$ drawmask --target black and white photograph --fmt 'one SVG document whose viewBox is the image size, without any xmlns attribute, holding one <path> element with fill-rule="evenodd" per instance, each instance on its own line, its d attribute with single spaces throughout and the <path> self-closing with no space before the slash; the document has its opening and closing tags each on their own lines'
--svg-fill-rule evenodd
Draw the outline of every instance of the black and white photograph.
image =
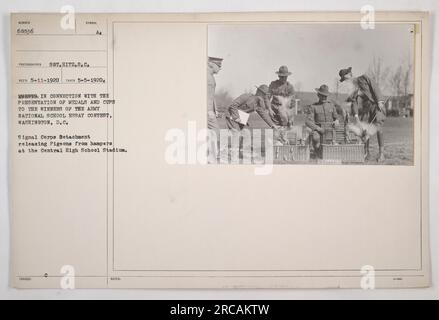
<svg viewBox="0 0 439 320">
<path fill-rule="evenodd" d="M 208 7 L 208 0 L 178 11 L 181 1 L 165 10 L 165 3 L 138 1 L 114 7 L 106 0 L 100 5 L 81 0 L 73 4 L 47 5 L 34 12 L 26 0 L 12 0 L 21 5 L 0 5 L 5 20 L 3 96 L 3 171 L 0 244 L 0 299 L 132 299 L 175 300 L 153 305 L 161 310 L 158 319 L 211 318 L 257 316 L 273 319 L 286 317 L 272 300 L 323 299 L 439 298 L 438 280 L 439 235 L 436 215 L 439 178 L 437 107 L 438 66 L 436 57 L 439 29 L 435 20 L 439 7 L 423 0 L 413 5 L 395 0 L 391 4 L 313 0 L 300 2 L 266 2 L 266 6 L 249 1 L 246 7 L 234 8 L 235 1 Z M 286 315 L 297 310 L 288 306 Z M 208 299 L 198 304 L 190 300 Z"/>
<path fill-rule="evenodd" d="M 303 24 L 297 23 L 208 25 L 207 90 L 207 118 L 208 128 L 215 133 L 218 149 L 211 152 L 211 160 L 215 157 L 218 163 L 249 163 L 272 159 L 274 164 L 345 164 L 414 165 L 414 25 L 406 23 L 377 23 L 372 26 L 359 23 L 329 23 Z M 227 143 L 227 136 L 232 138 Z"/>
</svg>

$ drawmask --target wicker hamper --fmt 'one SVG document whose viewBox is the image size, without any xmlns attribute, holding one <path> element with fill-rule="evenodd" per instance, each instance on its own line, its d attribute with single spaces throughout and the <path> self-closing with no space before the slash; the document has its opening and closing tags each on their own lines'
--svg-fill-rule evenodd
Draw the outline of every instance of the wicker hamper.
<svg viewBox="0 0 439 320">
<path fill-rule="evenodd" d="M 310 157 L 310 150 L 309 145 L 283 145 L 281 146 L 274 146 L 274 150 L 273 155 L 274 160 L 290 162 L 301 161 L 299 162 L 305 161 L 309 161 Z"/>
<path fill-rule="evenodd" d="M 340 124 L 334 127 L 332 124 L 324 124 L 323 127 L 326 130 L 322 136 L 322 160 L 356 163 L 360 163 L 364 162 L 364 144 L 358 143 L 358 139 L 348 131 L 345 124 Z"/>
<path fill-rule="evenodd" d="M 346 127 L 344 124 L 340 124 L 334 127 L 333 125 L 328 123 L 327 125 L 326 123 L 321 126 L 325 129 L 323 136 L 322 137 L 322 143 L 326 144 L 335 143 L 346 143 L 347 141 L 347 134 Z"/>
<path fill-rule="evenodd" d="M 332 160 L 344 162 L 359 163 L 364 162 L 364 144 L 322 144 L 322 160 Z"/>
</svg>

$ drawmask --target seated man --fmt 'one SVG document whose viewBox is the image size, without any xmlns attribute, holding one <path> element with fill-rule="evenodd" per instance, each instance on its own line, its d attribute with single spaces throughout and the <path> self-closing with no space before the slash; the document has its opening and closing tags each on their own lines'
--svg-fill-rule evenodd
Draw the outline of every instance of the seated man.
<svg viewBox="0 0 439 320">
<path fill-rule="evenodd" d="M 276 129 L 277 127 L 271 120 L 268 114 L 268 109 L 266 101 L 268 96 L 269 90 L 267 85 L 260 85 L 257 89 L 255 94 L 246 93 L 241 95 L 232 102 L 228 109 L 226 117 L 226 121 L 228 129 L 241 130 L 246 126 L 244 124 L 240 123 L 240 119 L 239 115 L 238 110 L 248 113 L 257 112 L 261 118 L 265 121 L 270 128 Z"/>
<path fill-rule="evenodd" d="M 271 97 L 272 97 L 271 104 L 267 106 L 270 116 L 272 120 L 276 125 L 283 126 L 292 126 L 293 119 L 293 115 L 290 109 L 291 102 L 294 96 L 294 89 L 290 82 L 287 81 L 287 78 L 292 74 L 289 71 L 287 66 L 281 66 L 276 73 L 278 75 L 278 79 L 270 83 L 269 89 Z"/>
<path fill-rule="evenodd" d="M 325 133 L 324 125 L 338 125 L 338 116 L 335 103 L 329 100 L 328 101 L 329 91 L 328 86 L 323 84 L 320 88 L 316 88 L 317 94 L 319 101 L 311 105 L 310 107 L 308 116 L 306 120 L 306 124 L 312 131 L 312 139 L 313 147 L 317 156 L 321 158 L 321 136 Z"/>
</svg>

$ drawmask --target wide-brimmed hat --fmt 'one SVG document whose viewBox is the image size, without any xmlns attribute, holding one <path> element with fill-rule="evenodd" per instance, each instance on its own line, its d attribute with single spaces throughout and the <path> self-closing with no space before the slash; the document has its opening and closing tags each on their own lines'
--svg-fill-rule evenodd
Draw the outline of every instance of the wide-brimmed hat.
<svg viewBox="0 0 439 320">
<path fill-rule="evenodd" d="M 292 74 L 293 73 L 289 72 L 288 67 L 284 65 L 282 66 L 280 66 L 279 70 L 275 72 L 280 76 L 288 76 Z"/>
<path fill-rule="evenodd" d="M 267 95 L 269 92 L 269 87 L 267 85 L 263 84 L 259 86 L 254 86 L 258 89 L 257 90 L 261 91 L 264 95 Z"/>
<path fill-rule="evenodd" d="M 331 93 L 329 93 L 329 89 L 327 85 L 324 84 L 319 87 L 320 88 L 315 88 L 316 92 L 325 96 L 327 96 Z"/>
<path fill-rule="evenodd" d="M 215 64 L 219 67 L 221 68 L 222 67 L 222 63 L 223 59 L 218 57 L 208 57 L 208 62 L 211 62 Z"/>
<path fill-rule="evenodd" d="M 352 72 L 352 67 L 349 67 L 345 69 L 341 69 L 339 72 L 340 80 L 340 82 L 344 82 L 342 81 L 346 80 L 345 76 L 350 73 Z"/>
</svg>

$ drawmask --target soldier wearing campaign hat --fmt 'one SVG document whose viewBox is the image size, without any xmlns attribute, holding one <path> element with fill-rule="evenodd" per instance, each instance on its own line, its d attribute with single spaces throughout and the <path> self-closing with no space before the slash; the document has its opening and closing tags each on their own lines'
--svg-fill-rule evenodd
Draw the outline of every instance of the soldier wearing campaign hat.
<svg viewBox="0 0 439 320">
<path fill-rule="evenodd" d="M 288 69 L 287 65 L 282 65 L 276 73 L 278 75 L 278 79 L 271 82 L 269 88 L 271 97 L 271 103 L 268 109 L 273 122 L 278 125 L 283 126 L 292 125 L 292 119 L 290 119 L 290 115 L 287 110 L 283 107 L 281 102 L 278 96 L 285 97 L 294 97 L 294 89 L 290 82 L 287 81 L 288 76 L 292 74 Z"/>
<path fill-rule="evenodd" d="M 355 121 L 364 121 L 375 125 L 377 129 L 377 138 L 379 150 L 377 161 L 384 161 L 384 135 L 382 129 L 384 122 L 386 118 L 384 104 L 384 100 L 377 85 L 366 74 L 356 77 L 353 76 L 352 67 L 339 70 L 340 82 L 350 82 L 354 89 L 346 100 L 351 103 L 351 108 Z M 365 148 L 366 160 L 370 159 L 369 146 L 369 139 L 365 143 Z"/>
<path fill-rule="evenodd" d="M 216 83 L 214 75 L 215 75 L 221 70 L 223 58 L 213 57 L 208 57 L 207 76 L 207 101 L 208 129 L 212 129 L 215 130 L 219 129 L 218 123 L 217 121 L 218 113 L 216 109 L 215 100 L 215 95 Z"/>
<path fill-rule="evenodd" d="M 208 57 L 207 74 L 207 126 L 209 130 L 209 139 L 210 141 L 208 149 L 208 161 L 212 163 L 216 162 L 218 151 L 218 146 L 219 126 L 217 121 L 218 113 L 215 102 L 215 95 L 216 83 L 214 75 L 215 75 L 221 70 L 223 58 L 213 57 Z"/>
<path fill-rule="evenodd" d="M 213 57 L 208 57 L 208 61 L 217 65 L 218 65 L 221 69 L 222 65 L 223 58 Z"/>
<path fill-rule="evenodd" d="M 245 125 L 240 122 L 238 110 L 248 113 L 256 112 L 266 123 L 270 128 L 277 129 L 278 127 L 271 120 L 268 114 L 267 101 L 267 97 L 269 93 L 269 89 L 267 85 L 264 84 L 256 87 L 256 94 L 245 93 L 236 98 L 231 104 L 228 108 L 226 118 L 227 125 L 229 129 L 239 130 L 238 131 L 243 129 Z"/>
<path fill-rule="evenodd" d="M 256 91 L 254 94 L 250 93 L 245 93 L 236 98 L 229 106 L 226 113 L 226 123 L 228 128 L 233 136 L 239 135 L 244 128 L 251 125 L 247 122 L 249 114 L 256 112 L 266 123 L 271 129 L 279 129 L 272 121 L 268 113 L 267 104 L 269 92 L 268 86 L 264 84 L 256 87 Z M 230 149 L 230 154 L 232 159 L 239 159 L 239 145 L 232 145 Z M 228 154 L 229 153 L 222 150 L 221 155 Z M 245 112 L 247 115 L 246 119 L 242 118 L 241 115 L 245 115 Z M 229 161 L 227 160 L 221 159 L 221 161 Z M 242 154 L 245 158 L 246 155 Z"/>
<path fill-rule="evenodd" d="M 338 115 L 336 107 L 337 107 L 336 103 L 328 99 L 329 94 L 329 89 L 327 85 L 323 84 L 318 88 L 314 89 L 316 90 L 319 101 L 311 105 L 308 111 L 308 115 L 306 120 L 306 124 L 312 131 L 312 142 L 314 150 L 317 156 L 321 158 L 321 136 L 325 133 L 325 128 L 327 124 L 338 125 Z"/>
</svg>

